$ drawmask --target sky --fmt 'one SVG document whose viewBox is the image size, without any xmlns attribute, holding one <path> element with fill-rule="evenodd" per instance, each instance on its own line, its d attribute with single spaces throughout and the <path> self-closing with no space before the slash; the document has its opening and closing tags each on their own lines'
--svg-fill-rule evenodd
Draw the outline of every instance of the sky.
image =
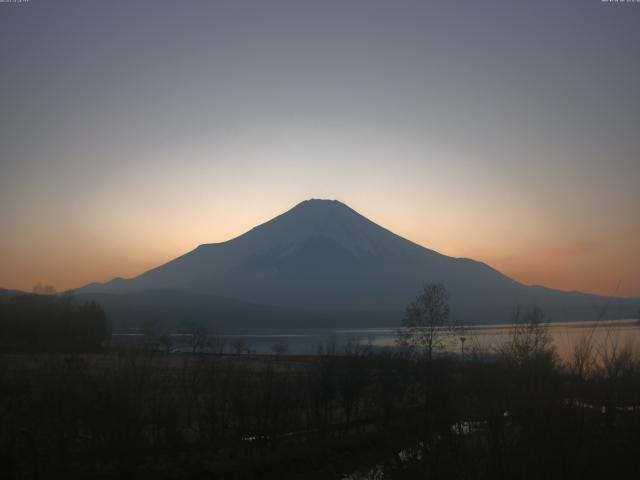
<svg viewBox="0 0 640 480">
<path fill-rule="evenodd" d="M 309 198 L 335 198 L 399 235 L 447 255 L 481 260 L 522 283 L 611 295 L 640 296 L 640 3 L 604 2 L 600 0 L 470 1 L 331 1 L 24 0 L 20 3 L 0 3 L 0 287 L 30 290 L 39 282 L 64 290 L 92 282 L 134 276 L 203 244 L 228 240 Z"/>
</svg>

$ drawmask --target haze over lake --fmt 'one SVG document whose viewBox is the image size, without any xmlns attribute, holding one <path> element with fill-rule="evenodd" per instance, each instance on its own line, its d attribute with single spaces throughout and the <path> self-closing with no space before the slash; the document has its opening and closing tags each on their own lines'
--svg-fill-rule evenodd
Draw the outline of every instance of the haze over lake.
<svg viewBox="0 0 640 480">
<path fill-rule="evenodd" d="M 400 328 L 316 328 L 291 330 L 271 329 L 226 335 L 219 333 L 213 336 L 224 337 L 225 353 L 234 353 L 233 344 L 235 340 L 242 339 L 250 351 L 256 354 L 274 354 L 274 346 L 285 346 L 287 355 L 313 355 L 327 353 L 327 349 L 335 349 L 336 354 L 343 354 L 346 349 L 370 348 L 377 349 L 396 348 L 396 339 Z M 640 321 L 636 319 L 624 319 L 612 321 L 559 322 L 546 324 L 561 360 L 570 362 L 575 346 L 582 340 L 591 340 L 595 351 L 607 348 L 615 347 L 620 349 L 629 345 L 635 350 L 640 347 Z M 513 329 L 512 324 L 488 324 L 464 328 L 459 333 L 449 336 L 444 353 L 461 354 L 460 336 L 465 337 L 465 355 L 481 354 L 490 355 L 509 340 Z M 114 345 L 143 345 L 148 336 L 143 333 L 115 333 L 111 340 Z M 173 334 L 175 352 L 189 352 L 188 334 Z M 205 352 L 214 350 L 205 348 Z"/>
</svg>

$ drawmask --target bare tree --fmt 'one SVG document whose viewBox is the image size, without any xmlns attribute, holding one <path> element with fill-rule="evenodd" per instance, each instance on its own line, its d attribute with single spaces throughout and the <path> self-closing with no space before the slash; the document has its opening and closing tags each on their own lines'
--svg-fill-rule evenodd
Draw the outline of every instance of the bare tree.
<svg viewBox="0 0 640 480">
<path fill-rule="evenodd" d="M 171 352 L 171 350 L 173 342 L 170 334 L 171 333 L 165 332 L 160 335 L 158 340 L 160 344 L 164 349 L 167 354 Z"/>
<path fill-rule="evenodd" d="M 221 332 L 216 332 L 210 336 L 211 340 L 210 341 L 210 345 L 212 349 L 214 354 L 222 355 L 224 352 L 226 344 L 226 338 Z"/>
<path fill-rule="evenodd" d="M 276 357 L 279 357 L 287 353 L 288 349 L 287 345 L 283 343 L 275 343 L 271 348 Z"/>
<path fill-rule="evenodd" d="M 556 359 L 556 353 L 552 338 L 545 323 L 545 315 L 539 307 L 535 306 L 529 311 L 527 311 L 523 314 L 519 308 L 515 310 L 513 317 L 513 325 L 509 341 L 498 350 L 502 357 L 509 363 L 520 367 L 531 362 L 546 361 L 553 363 Z"/>
<path fill-rule="evenodd" d="M 195 322 L 187 322 L 186 326 L 189 333 L 189 345 L 192 349 L 192 353 L 198 352 L 204 349 L 208 344 L 208 332 L 207 328 Z"/>
<path fill-rule="evenodd" d="M 239 355 L 243 353 L 248 350 L 248 346 L 246 340 L 241 337 L 237 337 L 232 343 L 232 348 L 234 349 L 235 353 Z"/>
<path fill-rule="evenodd" d="M 444 347 L 445 338 L 452 335 L 457 327 L 450 319 L 449 294 L 443 284 L 426 284 L 421 292 L 414 301 L 408 305 L 403 322 L 403 328 L 399 330 L 396 339 L 396 344 L 402 347 L 422 352 L 430 362 L 433 352 Z"/>
<path fill-rule="evenodd" d="M 38 282 L 33 288 L 33 290 L 32 290 L 34 294 L 43 295 L 53 295 L 57 292 L 56 291 L 55 287 L 51 285 L 45 284 Z"/>
</svg>

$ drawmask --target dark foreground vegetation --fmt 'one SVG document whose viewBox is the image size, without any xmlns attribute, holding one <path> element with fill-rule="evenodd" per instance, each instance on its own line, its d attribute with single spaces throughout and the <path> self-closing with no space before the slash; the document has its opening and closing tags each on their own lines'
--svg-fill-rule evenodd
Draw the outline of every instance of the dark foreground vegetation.
<svg viewBox="0 0 640 480">
<path fill-rule="evenodd" d="M 576 347 L 573 361 L 560 365 L 543 327 L 531 321 L 515 329 L 511 341 L 490 357 L 433 358 L 408 350 L 378 353 L 354 344 L 339 353 L 330 346 L 314 357 L 178 354 L 133 349 L 90 354 L 3 354 L 0 365 L 0 469 L 3 479 L 50 478 L 328 478 L 523 478 L 636 478 L 640 471 L 640 363 L 630 349 L 615 346 L 594 352 L 587 340 Z"/>
<path fill-rule="evenodd" d="M 463 339 L 464 331 L 449 321 L 448 293 L 442 285 L 428 285 L 409 307 L 396 349 L 379 351 L 352 342 L 338 352 L 335 345 L 324 345 L 316 356 L 285 356 L 286 346 L 275 347 L 273 356 L 249 355 L 245 344 L 234 345 L 235 355 L 223 355 L 224 345 L 193 324 L 188 330 L 191 353 L 172 353 L 168 339 L 120 349 L 104 347 L 108 323 L 99 305 L 77 304 L 68 297 L 31 295 L 11 298 L 0 305 L 0 478 L 10 479 L 65 478 L 131 479 L 184 478 L 248 479 L 256 478 L 379 479 L 385 478 L 510 479 L 637 478 L 640 473 L 640 359 L 632 346 L 618 344 L 613 337 L 596 346 L 588 335 L 575 345 L 572 358 L 560 363 L 543 322 L 542 311 L 517 312 L 511 338 L 490 352 L 469 351 L 445 357 L 440 351 L 448 336 Z"/>
<path fill-rule="evenodd" d="M 68 352 L 87 352 L 99 350 L 108 335 L 108 324 L 107 319 L 101 307 L 93 302 L 77 303 L 73 296 L 41 295 L 34 294 L 13 296 L 5 299 L 0 296 L 0 351 L 18 351 L 45 352 L 49 351 Z"/>
</svg>

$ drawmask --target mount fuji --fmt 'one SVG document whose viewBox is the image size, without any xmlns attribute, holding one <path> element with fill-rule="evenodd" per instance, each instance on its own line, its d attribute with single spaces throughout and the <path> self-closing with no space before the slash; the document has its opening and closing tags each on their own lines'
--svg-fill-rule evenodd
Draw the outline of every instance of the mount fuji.
<svg viewBox="0 0 640 480">
<path fill-rule="evenodd" d="M 539 305 L 554 320 L 594 319 L 598 309 L 606 305 L 608 318 L 628 318 L 637 308 L 637 300 L 601 297 L 577 292 L 564 292 L 537 286 L 525 286 L 485 264 L 471 259 L 449 257 L 411 242 L 372 222 L 339 201 L 311 199 L 302 202 L 283 214 L 229 241 L 202 245 L 180 257 L 131 279 L 116 279 L 104 284 L 92 284 L 77 290 L 75 294 L 100 301 L 115 320 L 124 323 L 151 317 L 168 320 L 188 317 L 219 326 L 296 324 L 300 326 L 326 326 L 363 324 L 397 326 L 405 307 L 416 295 L 424 283 L 443 283 L 451 294 L 452 315 L 466 322 L 493 323 L 507 321 L 516 306 Z"/>
</svg>

